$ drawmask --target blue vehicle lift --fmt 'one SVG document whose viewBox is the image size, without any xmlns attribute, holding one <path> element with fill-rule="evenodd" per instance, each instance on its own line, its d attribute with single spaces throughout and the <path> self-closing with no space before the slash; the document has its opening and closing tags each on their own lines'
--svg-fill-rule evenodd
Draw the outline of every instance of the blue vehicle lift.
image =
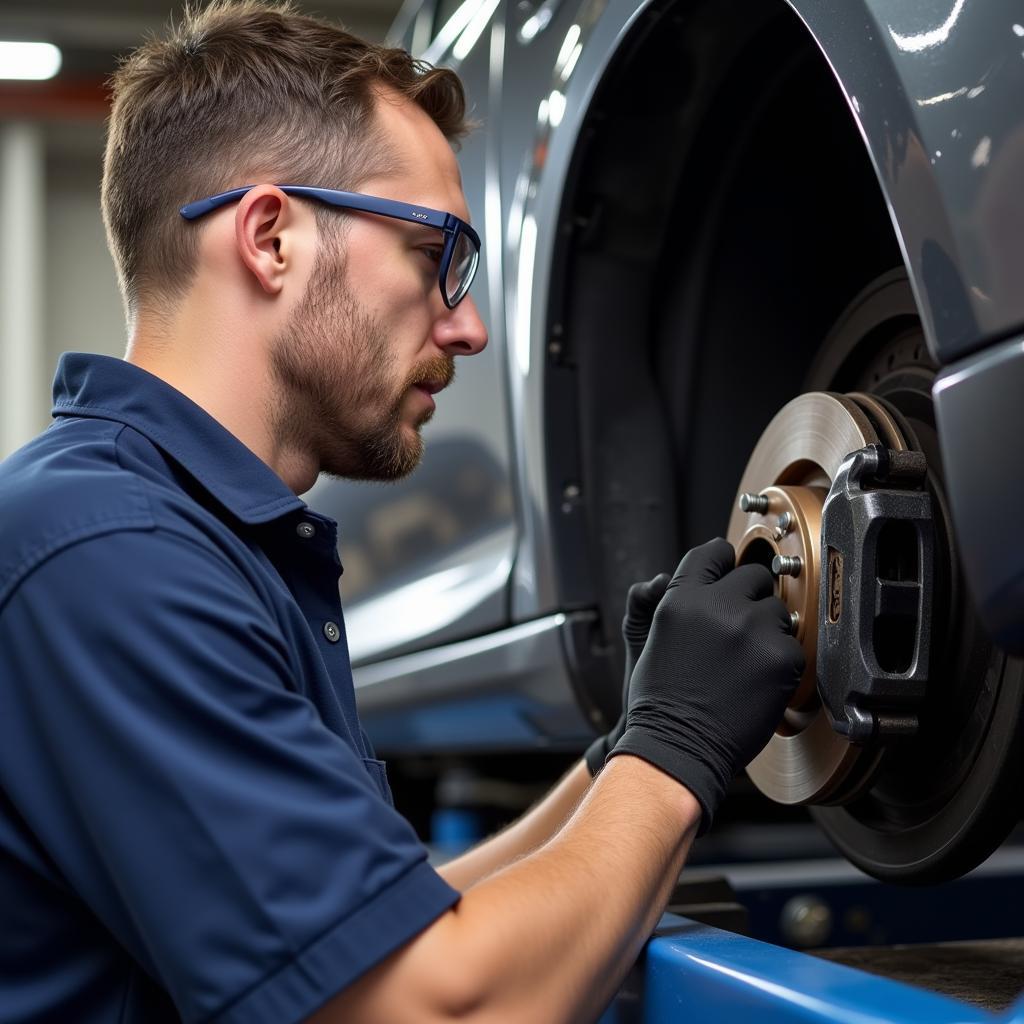
<svg viewBox="0 0 1024 1024">
<path fill-rule="evenodd" d="M 669 1024 L 673 1022 L 756 1022 L 760 1024 L 1018 1024 L 1024 1024 L 1024 998 L 1003 1014 L 996 1015 L 961 1001 L 795 951 L 728 932 L 672 915 L 664 915 L 658 935 L 649 942 L 637 967 L 601 1020 L 601 1024 Z"/>
<path fill-rule="evenodd" d="M 722 866 L 725 877 L 716 880 L 732 893 L 733 904 L 704 902 L 724 899 L 713 878 L 684 874 L 678 893 L 698 893 L 693 910 L 670 904 L 678 913 L 666 913 L 638 963 L 601 1019 L 601 1024 L 664 1024 L 738 1021 L 762 1024 L 1024 1024 L 1024 941 L 1004 938 L 1021 935 L 1021 909 L 1024 905 L 1024 848 L 1012 843 L 965 877 L 940 886 L 909 888 L 880 884 L 839 859 L 782 864 Z M 817 956 L 774 944 L 786 938 L 776 926 L 782 908 L 795 897 L 817 899 L 834 910 L 837 922 L 846 916 L 874 918 L 879 929 L 872 933 L 899 946 L 852 945 L 836 952 L 819 948 Z M 939 987 L 962 991 L 989 1006 L 1008 1007 L 994 1011 L 883 975 L 892 974 L 926 984 L 916 965 L 927 964 L 925 970 Z M 686 913 L 735 923 L 730 907 L 750 910 L 740 925 L 774 941 L 763 941 L 681 916 Z M 836 925 L 831 937 L 846 946 L 853 935 Z M 950 982 L 949 970 L 960 967 L 959 986 Z M 873 973 L 834 960 L 868 964 Z M 981 981 L 984 991 L 962 983 L 970 978 Z M 1002 962 L 992 952 L 997 946 L 1004 952 Z M 994 946 L 977 940 L 998 940 Z"/>
</svg>

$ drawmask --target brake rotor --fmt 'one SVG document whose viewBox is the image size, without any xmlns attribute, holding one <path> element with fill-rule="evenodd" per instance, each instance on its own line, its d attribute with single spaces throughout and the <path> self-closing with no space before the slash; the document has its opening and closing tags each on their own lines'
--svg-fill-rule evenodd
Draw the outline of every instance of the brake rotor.
<svg viewBox="0 0 1024 1024">
<path fill-rule="evenodd" d="M 737 551 L 737 564 L 757 562 L 770 566 L 781 555 L 790 571 L 777 576 L 777 593 L 793 616 L 796 637 L 803 647 L 807 666 L 782 720 L 763 751 L 748 765 L 747 772 L 754 784 L 774 801 L 785 804 L 826 804 L 850 799 L 868 783 L 880 756 L 880 750 L 852 743 L 834 731 L 818 697 L 816 672 L 820 567 L 821 510 L 834 476 L 849 452 L 877 442 L 897 451 L 908 446 L 895 418 L 880 401 L 861 393 L 848 395 L 814 392 L 798 396 L 784 407 L 765 429 L 749 460 L 738 493 L 747 496 L 748 512 L 736 501 L 727 534 Z"/>
<path fill-rule="evenodd" d="M 818 576 L 818 552 L 807 509 L 811 495 L 792 491 L 829 488 L 844 455 L 876 439 L 891 449 L 905 447 L 925 455 L 934 526 L 934 567 L 930 662 L 926 692 L 917 709 L 918 729 L 913 735 L 873 738 L 858 748 L 832 731 L 805 678 L 772 739 L 750 768 L 756 786 L 781 803 L 802 803 L 839 851 L 862 870 L 886 882 L 917 884 L 943 882 L 970 870 L 989 856 L 1020 819 L 1024 765 L 1024 659 L 1010 659 L 994 648 L 982 628 L 963 582 L 949 510 L 931 393 L 938 368 L 930 357 L 907 276 L 901 269 L 880 276 L 855 297 L 828 334 L 803 384 L 813 390 L 782 409 L 754 450 L 739 491 L 765 497 L 765 514 L 733 512 L 728 534 L 745 560 L 771 562 L 784 539 L 785 553 L 804 558 L 804 598 L 813 593 Z M 778 591 L 791 610 L 802 612 L 796 633 L 807 650 L 816 639 L 817 607 L 804 617 L 798 600 L 800 576 L 781 576 Z M 776 540 L 776 509 L 784 509 L 775 490 L 788 494 L 804 513 L 800 546 L 786 534 Z"/>
</svg>

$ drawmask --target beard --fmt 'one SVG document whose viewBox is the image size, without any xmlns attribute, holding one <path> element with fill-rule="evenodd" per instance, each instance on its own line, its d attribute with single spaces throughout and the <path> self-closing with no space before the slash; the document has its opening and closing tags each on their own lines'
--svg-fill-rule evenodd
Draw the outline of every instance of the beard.
<svg viewBox="0 0 1024 1024">
<path fill-rule="evenodd" d="M 390 343 L 381 321 L 364 308 L 344 285 L 345 260 L 336 246 L 322 243 L 307 290 L 296 309 L 292 323 L 273 341 L 270 351 L 271 368 L 277 383 L 276 403 L 271 418 L 276 436 L 285 448 L 315 455 L 321 473 L 356 480 L 392 481 L 405 477 L 419 464 L 424 449 L 419 429 L 432 417 L 432 410 L 425 410 L 408 431 L 402 421 L 403 404 L 414 385 L 428 381 L 450 383 L 454 376 L 454 358 L 441 355 L 422 363 L 402 381 L 395 381 Z"/>
</svg>

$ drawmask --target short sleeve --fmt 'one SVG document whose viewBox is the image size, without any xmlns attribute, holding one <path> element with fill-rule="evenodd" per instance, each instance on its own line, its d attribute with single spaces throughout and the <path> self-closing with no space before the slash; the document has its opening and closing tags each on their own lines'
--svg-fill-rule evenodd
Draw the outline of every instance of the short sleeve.
<svg viewBox="0 0 1024 1024">
<path fill-rule="evenodd" d="M 0 611 L 0 768 L 8 792 L 70 886 L 123 947 L 169 992 L 184 1021 L 267 1024 L 302 1020 L 349 983 L 418 933 L 459 898 L 426 862 L 426 853 L 410 826 L 382 797 L 354 748 L 324 726 L 311 702 L 291 688 L 290 658 L 274 619 L 242 574 L 219 553 L 168 530 L 117 533 L 77 543 L 36 568 Z"/>
</svg>

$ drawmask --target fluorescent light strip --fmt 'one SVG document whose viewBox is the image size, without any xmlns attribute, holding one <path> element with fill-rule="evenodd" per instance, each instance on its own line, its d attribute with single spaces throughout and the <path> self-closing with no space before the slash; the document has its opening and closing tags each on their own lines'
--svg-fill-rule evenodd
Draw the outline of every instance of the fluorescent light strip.
<svg viewBox="0 0 1024 1024">
<path fill-rule="evenodd" d="M 0 41 L 0 79 L 9 80 L 45 80 L 54 77 L 60 69 L 62 61 L 61 51 L 53 44 L 36 42 L 18 42 Z"/>
</svg>

